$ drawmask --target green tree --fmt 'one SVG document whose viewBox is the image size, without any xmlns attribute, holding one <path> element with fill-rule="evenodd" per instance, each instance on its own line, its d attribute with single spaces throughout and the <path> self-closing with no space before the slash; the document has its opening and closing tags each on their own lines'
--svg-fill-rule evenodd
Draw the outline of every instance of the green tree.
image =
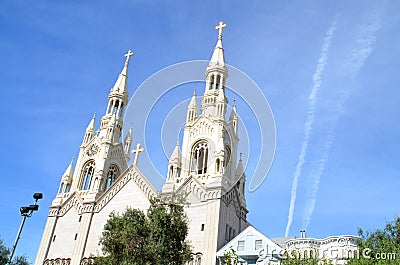
<svg viewBox="0 0 400 265">
<path fill-rule="evenodd" d="M 173 201 L 165 198 L 158 198 L 152 200 L 146 216 L 145 212 L 135 209 L 128 209 L 120 216 L 112 213 L 104 228 L 100 242 L 102 249 L 106 256 L 93 259 L 96 265 L 145 265 L 149 264 L 166 265 L 180 265 L 191 259 L 191 249 L 189 244 L 185 241 L 188 231 L 188 222 L 182 204 L 173 203 Z"/>
<path fill-rule="evenodd" d="M 9 248 L 5 246 L 5 245 L 2 239 L 0 239 L 0 265 L 4 265 L 8 264 L 8 261 L 10 253 L 11 252 Z M 29 265 L 29 263 L 26 257 L 24 256 L 16 256 L 11 264 L 12 265 Z"/>
<path fill-rule="evenodd" d="M 349 261 L 348 265 L 371 265 L 369 264 L 377 265 L 386 264 L 384 265 L 400 264 L 400 218 L 396 216 L 392 222 L 387 222 L 383 229 L 378 229 L 372 232 L 366 231 L 363 231 L 360 227 L 359 232 L 360 239 L 358 242 L 359 249 L 359 253 L 358 257 L 355 257 Z"/>
<path fill-rule="evenodd" d="M 224 253 L 224 256 L 222 261 L 223 263 L 223 265 L 235 265 L 239 264 L 239 261 L 238 256 L 235 250 L 231 247 L 229 250 Z"/>
</svg>

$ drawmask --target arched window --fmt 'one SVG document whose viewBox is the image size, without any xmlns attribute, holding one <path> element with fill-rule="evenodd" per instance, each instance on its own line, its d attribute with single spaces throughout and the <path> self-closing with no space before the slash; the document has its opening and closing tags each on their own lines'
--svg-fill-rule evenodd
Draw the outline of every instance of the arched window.
<svg viewBox="0 0 400 265">
<path fill-rule="evenodd" d="M 112 113 L 115 114 L 117 114 L 119 105 L 119 101 L 117 100 L 116 99 Z"/>
<path fill-rule="evenodd" d="M 91 161 L 85 164 L 82 175 L 82 182 L 81 189 L 84 190 L 88 190 L 90 187 L 91 179 L 94 173 L 95 165 L 94 161 Z"/>
<path fill-rule="evenodd" d="M 58 193 L 61 194 L 59 193 L 63 193 L 64 183 L 61 183 L 61 185 Z"/>
<path fill-rule="evenodd" d="M 67 184 L 65 189 L 65 193 L 68 193 L 70 190 L 70 184 Z"/>
<path fill-rule="evenodd" d="M 113 165 L 112 166 L 111 165 L 107 174 L 107 178 L 106 187 L 105 189 L 108 189 L 115 181 L 119 174 L 119 170 L 118 170 L 117 166 Z"/>
<path fill-rule="evenodd" d="M 191 171 L 196 173 L 199 174 L 203 174 L 207 173 L 208 157 L 208 145 L 206 141 L 203 141 L 199 142 L 195 145 L 194 146 L 192 150 L 191 159 L 192 163 L 191 164 Z"/>
<path fill-rule="evenodd" d="M 220 160 L 218 157 L 216 160 L 216 172 L 219 173 L 220 171 Z"/>
<path fill-rule="evenodd" d="M 171 165 L 169 169 L 169 173 L 168 174 L 169 178 L 172 178 L 173 176 L 173 166 Z"/>
</svg>

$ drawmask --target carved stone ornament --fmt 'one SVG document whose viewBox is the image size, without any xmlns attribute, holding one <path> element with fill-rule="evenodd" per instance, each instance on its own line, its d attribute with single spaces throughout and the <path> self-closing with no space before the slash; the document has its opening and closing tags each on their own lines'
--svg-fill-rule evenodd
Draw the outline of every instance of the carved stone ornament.
<svg viewBox="0 0 400 265">
<path fill-rule="evenodd" d="M 92 144 L 86 151 L 86 153 L 88 156 L 92 156 L 96 154 L 99 150 L 99 148 L 96 144 Z"/>
</svg>

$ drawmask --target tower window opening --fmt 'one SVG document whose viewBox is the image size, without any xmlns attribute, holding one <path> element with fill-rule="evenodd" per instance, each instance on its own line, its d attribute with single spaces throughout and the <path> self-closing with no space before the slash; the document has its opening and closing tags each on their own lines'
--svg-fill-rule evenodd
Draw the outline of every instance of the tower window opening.
<svg viewBox="0 0 400 265">
<path fill-rule="evenodd" d="M 129 149 L 130 141 L 126 141 L 128 142 L 125 142 L 125 148 L 124 146 L 125 153 L 129 153 Z"/>
<path fill-rule="evenodd" d="M 69 192 L 70 190 L 70 184 L 67 184 L 65 189 L 65 193 Z"/>
<path fill-rule="evenodd" d="M 216 159 L 216 171 L 217 173 L 220 172 L 220 159 L 218 159 L 220 158 Z"/>
<path fill-rule="evenodd" d="M 119 106 L 119 101 L 117 100 L 116 99 L 113 110 L 113 114 L 117 114 Z"/>
<path fill-rule="evenodd" d="M 106 189 L 108 189 L 115 181 L 117 177 L 119 172 L 118 168 L 114 165 L 110 166 L 107 176 Z"/>
<path fill-rule="evenodd" d="M 120 108 L 119 109 L 119 113 L 118 111 L 119 116 L 122 116 L 123 114 L 123 109 L 124 111 L 123 106 L 124 105 L 122 101 Z"/>
<path fill-rule="evenodd" d="M 83 178 L 81 189 L 83 190 L 87 190 L 90 188 L 91 180 L 92 176 L 93 176 L 95 164 L 94 161 L 91 161 L 84 166 L 83 174 Z"/>
<path fill-rule="evenodd" d="M 194 146 L 192 153 L 192 162 L 191 166 L 192 168 L 191 172 L 195 172 L 198 174 L 206 174 L 207 172 L 208 158 L 208 146 L 207 142 L 203 141 L 198 143 Z"/>
<path fill-rule="evenodd" d="M 169 169 L 169 176 L 168 174 L 169 178 L 171 178 L 173 177 L 173 166 L 171 165 Z"/>
<path fill-rule="evenodd" d="M 61 194 L 59 193 L 63 193 L 64 186 L 64 182 L 63 184 L 62 182 L 58 193 Z"/>
</svg>

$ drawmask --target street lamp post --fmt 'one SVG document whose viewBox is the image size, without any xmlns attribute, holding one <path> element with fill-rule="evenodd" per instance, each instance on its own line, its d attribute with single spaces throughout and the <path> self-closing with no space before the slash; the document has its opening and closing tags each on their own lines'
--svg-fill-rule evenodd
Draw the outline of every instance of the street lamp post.
<svg viewBox="0 0 400 265">
<path fill-rule="evenodd" d="M 34 204 L 33 205 L 25 206 L 21 207 L 20 210 L 21 216 L 23 216 L 14 244 L 9 258 L 9 264 L 11 264 L 13 256 L 19 240 L 20 238 L 21 233 L 27 217 L 31 217 L 34 211 L 38 211 L 39 207 L 38 203 L 37 205 L 38 200 L 42 199 L 43 198 L 43 194 L 41 193 L 34 193 L 33 197 L 35 200 Z"/>
</svg>

